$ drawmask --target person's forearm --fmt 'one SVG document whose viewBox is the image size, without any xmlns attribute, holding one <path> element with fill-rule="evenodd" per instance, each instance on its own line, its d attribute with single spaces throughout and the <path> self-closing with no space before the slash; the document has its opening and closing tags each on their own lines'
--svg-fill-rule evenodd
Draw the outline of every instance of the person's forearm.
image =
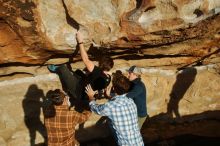
<svg viewBox="0 0 220 146">
<path fill-rule="evenodd" d="M 105 106 L 104 104 L 100 105 L 96 104 L 97 103 L 93 100 L 94 101 L 90 101 L 89 105 L 92 112 L 96 113 L 97 114 L 102 116 L 106 116 L 106 113 L 104 112 Z"/>
<path fill-rule="evenodd" d="M 83 39 L 80 33 L 78 32 L 77 31 L 76 36 L 77 42 L 79 46 L 80 50 L 80 53 L 83 61 L 86 66 L 86 67 L 90 73 L 91 72 L 92 72 L 94 68 L 94 64 L 89 58 L 87 52 L 84 47 L 83 42 L 84 44 Z"/>
<path fill-rule="evenodd" d="M 85 63 L 85 61 L 88 61 L 89 57 L 88 59 L 88 55 L 86 51 L 85 50 L 83 43 L 79 43 L 80 52 L 82 59 Z"/>
</svg>

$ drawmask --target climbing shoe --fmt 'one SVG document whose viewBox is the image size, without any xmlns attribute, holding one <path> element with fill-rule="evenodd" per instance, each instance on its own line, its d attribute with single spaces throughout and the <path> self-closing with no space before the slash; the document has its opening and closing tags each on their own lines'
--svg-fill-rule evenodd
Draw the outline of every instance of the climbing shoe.
<svg viewBox="0 0 220 146">
<path fill-rule="evenodd" d="M 55 73 L 57 69 L 57 68 L 60 66 L 51 64 L 47 66 L 47 67 L 50 72 Z"/>
</svg>

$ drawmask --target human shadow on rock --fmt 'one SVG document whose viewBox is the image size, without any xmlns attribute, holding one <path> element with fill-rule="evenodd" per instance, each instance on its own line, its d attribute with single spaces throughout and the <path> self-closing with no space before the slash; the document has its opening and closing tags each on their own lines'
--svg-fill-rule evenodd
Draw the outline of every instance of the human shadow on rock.
<svg viewBox="0 0 220 146">
<path fill-rule="evenodd" d="M 197 73 L 197 70 L 194 68 L 188 68 L 183 70 L 182 71 L 182 72 L 177 75 L 176 80 L 176 81 L 173 86 L 172 90 L 170 94 L 170 99 L 167 106 L 167 115 L 171 117 L 173 117 L 173 115 L 174 113 L 176 118 L 180 118 L 179 107 L 179 103 L 181 99 L 182 99 L 186 92 L 194 81 Z"/>
<path fill-rule="evenodd" d="M 24 120 L 25 124 L 29 131 L 30 141 L 30 146 L 35 146 L 36 134 L 38 132 L 39 132 L 46 142 L 47 137 L 46 130 L 45 126 L 44 125 L 40 119 L 41 108 L 42 106 L 41 98 L 44 99 L 45 97 L 42 89 L 39 89 L 37 85 L 35 84 L 31 84 L 33 85 L 30 85 L 26 93 L 22 102 L 23 109 L 24 113 Z"/>
</svg>

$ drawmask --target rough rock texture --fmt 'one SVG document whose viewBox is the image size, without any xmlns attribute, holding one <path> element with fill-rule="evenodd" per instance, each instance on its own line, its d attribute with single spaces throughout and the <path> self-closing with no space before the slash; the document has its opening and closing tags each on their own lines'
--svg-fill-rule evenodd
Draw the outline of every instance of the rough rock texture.
<svg viewBox="0 0 220 146">
<path fill-rule="evenodd" d="M 142 131 L 145 142 L 152 142 L 158 140 L 162 140 L 176 136 L 187 134 L 200 135 L 198 136 L 220 137 L 219 128 L 219 118 L 220 100 L 219 96 L 220 86 L 220 75 L 215 65 L 208 65 L 184 69 L 183 71 L 177 72 L 174 70 L 161 69 L 151 68 L 153 67 L 142 68 L 143 73 L 142 77 L 148 90 L 148 96 L 147 101 L 148 112 L 150 116 L 150 120 L 145 122 L 144 127 Z M 44 143 L 43 135 L 46 134 L 42 125 L 43 121 L 43 116 L 41 110 L 41 105 L 42 99 L 48 90 L 57 88 L 61 88 L 58 76 L 50 73 L 44 67 L 38 69 L 38 75 L 34 76 L 19 77 L 12 79 L 5 80 L 0 82 L 1 101 L 0 106 L 1 115 L 0 120 L 0 135 L 3 144 L 5 142 L 14 146 L 18 144 L 26 145 L 30 145 L 30 137 L 29 133 L 36 133 L 35 144 Z M 101 138 L 109 135 L 109 131 L 106 127 L 105 123 L 101 117 L 93 114 L 87 122 L 77 131 L 77 138 L 81 141 L 85 141 L 98 138 Z M 123 71 L 128 68 L 129 65 L 134 64 L 126 61 L 116 60 L 116 64 L 114 70 L 119 68 Z M 28 124 L 24 123 L 24 117 L 33 117 L 32 121 Z M 106 102 L 102 100 L 98 102 Z M 72 64 L 74 67 L 76 64 Z"/>
<path fill-rule="evenodd" d="M 94 46 L 107 53 L 111 52 L 115 53 L 120 52 L 125 54 L 127 49 L 129 49 L 128 53 L 134 55 L 134 54 L 143 56 L 148 55 L 148 49 L 154 49 L 152 55 L 162 54 L 163 55 L 171 55 L 186 56 L 191 59 L 183 61 L 184 65 L 197 59 L 212 54 L 219 48 L 219 20 L 220 2 L 217 0 L 206 0 L 202 1 L 198 0 L 169 0 L 165 1 L 161 0 L 105 0 L 101 2 L 96 0 L 92 1 L 88 0 L 81 1 L 77 0 L 56 0 L 52 1 L 40 0 L 25 1 L 27 0 L 0 0 L 1 5 L 0 8 L 0 32 L 1 36 L 0 41 L 0 54 L 1 52 L 0 64 L 13 63 L 40 64 L 44 63 L 54 55 L 63 54 L 71 54 L 76 47 L 75 34 L 77 30 L 81 31 L 85 38 L 86 47 Z M 173 44 L 179 44 L 179 46 L 173 45 L 168 54 L 166 47 L 170 47 Z M 120 56 L 117 54 L 108 54 L 114 56 Z M 166 48 L 157 49 L 164 46 Z"/>
<path fill-rule="evenodd" d="M 43 121 L 43 116 L 41 112 L 41 99 L 49 89 L 61 88 L 58 77 L 54 74 L 49 73 L 46 68 L 46 64 L 59 64 L 68 62 L 70 57 L 73 57 L 73 69 L 84 67 L 79 54 L 77 53 L 75 35 L 78 30 L 84 35 L 84 42 L 91 59 L 95 61 L 102 55 L 108 55 L 114 58 L 115 62 L 114 71 L 119 69 L 123 71 L 133 64 L 142 68 L 143 79 L 148 89 L 148 111 L 151 118 L 145 124 L 142 133 L 146 143 L 154 141 L 167 139 L 177 136 L 189 134 L 212 137 L 220 137 L 219 129 L 220 89 L 220 0 L 101 0 L 0 0 L 0 96 L 1 100 L 0 107 L 0 145 L 7 145 L 11 146 L 22 145 L 27 146 L 34 142 L 30 140 L 30 136 L 40 145 L 44 140 L 45 131 L 42 125 Z M 99 116 L 94 115 L 85 123 L 84 128 L 80 126 L 76 137 L 81 141 L 85 141 L 106 136 L 110 133 Z M 24 121 L 25 116 L 31 117 L 33 122 Z M 36 132 L 36 137 L 29 135 Z"/>
</svg>

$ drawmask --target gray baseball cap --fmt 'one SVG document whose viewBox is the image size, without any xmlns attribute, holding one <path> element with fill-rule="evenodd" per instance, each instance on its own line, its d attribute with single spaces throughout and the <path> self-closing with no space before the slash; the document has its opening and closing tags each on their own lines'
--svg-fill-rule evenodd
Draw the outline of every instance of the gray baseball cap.
<svg viewBox="0 0 220 146">
<path fill-rule="evenodd" d="M 131 66 L 127 71 L 130 73 L 141 74 L 141 72 L 142 74 L 141 69 L 134 65 L 135 66 Z"/>
</svg>

